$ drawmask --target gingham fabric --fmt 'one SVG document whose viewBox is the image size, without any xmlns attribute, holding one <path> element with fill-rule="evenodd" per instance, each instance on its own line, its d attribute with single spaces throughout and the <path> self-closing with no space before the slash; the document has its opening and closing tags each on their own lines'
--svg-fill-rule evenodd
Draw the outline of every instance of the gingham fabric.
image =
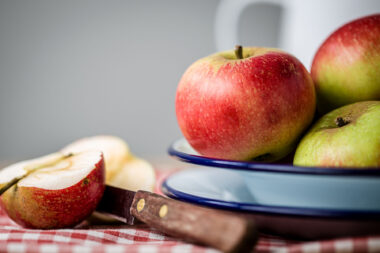
<svg viewBox="0 0 380 253">
<path fill-rule="evenodd" d="M 86 222 L 72 229 L 42 230 L 24 229 L 13 223 L 4 213 L 0 211 L 0 252 L 84 252 L 135 252 L 160 253 L 164 252 L 181 253 L 216 253 L 219 251 L 212 249 L 186 243 L 171 237 L 166 236 L 159 232 L 144 225 L 133 226 L 123 225 L 91 226 Z M 273 236 L 261 235 L 254 252 L 313 253 L 319 253 L 380 252 L 380 235 L 376 236 L 356 238 L 348 238 L 333 240 L 314 242 L 303 242 L 288 240 Z M 161 173 L 158 180 L 158 186 L 162 181 L 162 179 L 167 175 Z"/>
</svg>

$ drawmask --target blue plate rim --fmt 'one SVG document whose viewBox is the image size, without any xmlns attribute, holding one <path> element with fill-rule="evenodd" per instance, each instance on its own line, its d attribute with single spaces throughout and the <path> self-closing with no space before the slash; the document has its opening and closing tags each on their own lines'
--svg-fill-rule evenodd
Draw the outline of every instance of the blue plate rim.
<svg viewBox="0 0 380 253">
<path fill-rule="evenodd" d="M 380 211 L 349 210 L 329 209 L 306 208 L 298 207 L 264 205 L 248 203 L 233 202 L 214 199 L 202 197 L 174 189 L 168 185 L 168 181 L 174 174 L 166 178 L 160 186 L 162 192 L 167 196 L 171 198 L 186 202 L 197 204 L 208 207 L 234 211 L 265 214 L 268 215 L 278 215 L 321 218 L 359 219 L 357 220 L 380 219 Z"/>
<path fill-rule="evenodd" d="M 289 173 L 296 174 L 319 175 L 329 175 L 352 176 L 373 176 L 380 177 L 380 169 L 376 168 L 368 168 L 364 169 L 362 168 L 344 168 L 312 167 L 308 167 L 296 166 L 285 164 L 261 163 L 247 161 L 243 161 L 220 159 L 185 153 L 181 151 L 176 150 L 174 146 L 178 142 L 182 140 L 187 141 L 183 138 L 172 142 L 168 149 L 168 154 L 184 162 L 205 166 L 241 170 L 260 172 Z"/>
</svg>

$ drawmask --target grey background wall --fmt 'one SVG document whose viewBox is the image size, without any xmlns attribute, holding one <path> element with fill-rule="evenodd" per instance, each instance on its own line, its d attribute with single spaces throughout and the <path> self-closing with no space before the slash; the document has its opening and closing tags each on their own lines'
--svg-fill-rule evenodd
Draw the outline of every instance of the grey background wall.
<svg viewBox="0 0 380 253">
<path fill-rule="evenodd" d="M 111 0 L 107 1 L 85 0 L 78 1 L 36 0 L 31 1 L 0 0 L 0 160 L 17 160 L 42 155 L 56 150 L 78 138 L 99 134 L 111 134 L 120 136 L 128 142 L 133 152 L 142 156 L 165 156 L 168 145 L 181 135 L 175 119 L 174 102 L 176 87 L 181 75 L 192 62 L 215 51 L 213 24 L 218 1 L 136 0 L 131 1 Z M 240 32 L 242 41 L 247 45 L 277 46 L 277 28 L 282 9 L 269 5 L 262 4 L 254 8 L 248 8 L 242 16 Z M 260 24 L 252 20 L 253 16 L 262 20 Z"/>
</svg>

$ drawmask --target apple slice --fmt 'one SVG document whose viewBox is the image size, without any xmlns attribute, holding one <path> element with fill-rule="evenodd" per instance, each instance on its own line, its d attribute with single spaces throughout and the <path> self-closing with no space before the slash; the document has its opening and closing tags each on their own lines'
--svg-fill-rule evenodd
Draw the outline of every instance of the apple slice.
<svg viewBox="0 0 380 253">
<path fill-rule="evenodd" d="M 104 155 L 106 171 L 106 181 L 108 181 L 114 177 L 115 175 L 123 165 L 125 161 L 129 156 L 129 148 L 126 142 L 119 138 L 114 136 L 104 135 L 97 136 L 89 137 L 80 139 L 70 144 L 61 150 L 62 152 L 67 153 L 71 152 L 75 153 L 90 150 L 101 150 Z"/>
<path fill-rule="evenodd" d="M 125 141 L 117 137 L 108 135 L 98 135 L 100 136 L 87 137 L 74 142 L 62 149 L 62 152 L 78 152 L 88 150 L 100 150 L 104 153 L 106 170 L 106 183 L 118 187 L 130 190 L 153 190 L 155 183 L 155 175 L 153 167 L 145 160 L 135 157 L 130 152 L 128 146 Z"/>
<path fill-rule="evenodd" d="M 144 160 L 134 156 L 130 155 L 123 165 L 117 172 L 113 178 L 107 181 L 107 184 L 117 187 L 134 191 L 143 190 L 150 191 L 154 191 L 155 183 L 156 181 L 155 172 L 151 164 Z M 96 212 L 94 212 L 92 216 L 88 220 L 89 223 L 95 225 L 106 224 L 119 223 L 119 221 L 109 216 Z"/>
<path fill-rule="evenodd" d="M 113 186 L 135 191 L 140 190 L 153 191 L 155 183 L 155 173 L 153 167 L 146 161 L 137 157 L 131 156 L 125 163 L 116 175 L 107 183 Z"/>
<path fill-rule="evenodd" d="M 0 199 L 0 205 L 13 221 L 25 227 L 46 229 L 55 228 L 71 227 L 81 222 L 94 211 L 103 194 L 105 186 L 105 176 L 104 161 L 102 152 L 93 150 L 75 154 L 55 153 L 36 159 L 20 162 L 5 168 L 0 171 L 0 193 L 2 192 Z"/>
</svg>

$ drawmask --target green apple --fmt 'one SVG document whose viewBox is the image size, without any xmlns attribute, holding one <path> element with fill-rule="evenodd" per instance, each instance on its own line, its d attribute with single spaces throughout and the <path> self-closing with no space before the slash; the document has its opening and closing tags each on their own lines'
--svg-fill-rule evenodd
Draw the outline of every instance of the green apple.
<svg viewBox="0 0 380 253">
<path fill-rule="evenodd" d="M 334 110 L 320 118 L 302 139 L 297 148 L 294 159 L 294 165 L 301 166 L 341 167 L 380 167 L 380 101 L 364 101 L 344 106 Z"/>
<path fill-rule="evenodd" d="M 311 69 L 311 75 L 315 84 L 317 95 L 317 103 L 318 111 L 323 114 L 342 106 L 361 101 L 376 100 L 380 100 L 380 13 L 355 20 L 343 26 L 330 35 L 318 50 L 314 58 Z"/>
</svg>

